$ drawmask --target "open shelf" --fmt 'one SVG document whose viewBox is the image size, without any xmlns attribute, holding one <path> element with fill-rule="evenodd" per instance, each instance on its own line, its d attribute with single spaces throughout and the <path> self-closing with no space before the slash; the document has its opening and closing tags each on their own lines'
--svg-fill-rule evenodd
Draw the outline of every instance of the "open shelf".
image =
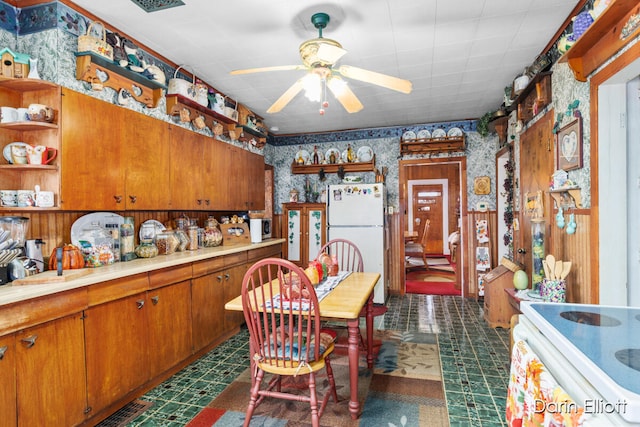
<svg viewBox="0 0 640 427">
<path fill-rule="evenodd" d="M 155 107 L 162 96 L 162 90 L 167 87 L 140 74 L 120 66 L 114 62 L 90 52 L 76 52 L 76 79 L 86 81 L 89 83 L 101 83 L 104 87 L 109 87 L 117 91 L 124 89 L 128 91 L 133 98 L 149 107 Z M 104 75 L 103 78 L 99 78 L 97 74 Z"/>
<path fill-rule="evenodd" d="M 570 48 L 559 60 L 559 62 L 567 62 L 574 73 L 576 80 L 586 82 L 589 75 L 615 53 L 636 37 L 640 30 L 636 28 L 629 34 L 624 37 L 621 32 L 632 15 L 640 12 L 640 7 L 637 0 L 615 0 L 601 13 L 595 21 Z"/>
<path fill-rule="evenodd" d="M 558 207 L 567 208 L 582 208 L 581 201 L 581 189 L 578 187 L 565 187 L 567 188 L 562 188 L 550 190 L 551 197 L 555 200 Z"/>
<path fill-rule="evenodd" d="M 526 123 L 532 119 L 535 115 L 551 102 L 551 71 L 537 73 L 525 88 L 516 98 L 513 103 L 509 106 L 508 111 L 513 111 L 517 109 L 517 119 Z"/>
<path fill-rule="evenodd" d="M 452 137 L 431 138 L 404 140 L 400 141 L 400 151 L 402 155 L 407 154 L 414 154 L 434 152 L 441 152 L 464 151 L 466 146 L 465 135 Z"/>
<path fill-rule="evenodd" d="M 240 125 L 236 126 L 236 130 L 240 131 L 239 141 L 244 142 L 248 142 L 253 139 L 256 143 L 254 145 L 259 148 L 261 148 L 266 144 L 267 136 L 259 131 L 248 126 L 243 126 Z M 250 134 L 248 136 L 244 134 L 244 133 Z"/>
<path fill-rule="evenodd" d="M 0 86 L 5 88 L 22 92 L 27 91 L 32 91 L 56 88 L 59 86 L 52 82 L 47 81 L 38 79 L 22 78 L 15 78 L 1 77 L 0 75 Z"/>
<path fill-rule="evenodd" d="M 325 173 L 337 173 L 341 166 L 345 172 L 375 172 L 375 154 L 370 162 L 343 163 L 329 164 L 322 164 L 300 165 L 294 162 L 291 167 L 292 174 L 317 174 L 322 168 Z"/>
<path fill-rule="evenodd" d="M 27 131 L 57 129 L 58 125 L 55 123 L 42 122 L 32 121 L 22 121 L 18 122 L 0 123 L 0 128 L 12 130 Z"/>
<path fill-rule="evenodd" d="M 233 130 L 236 128 L 237 122 L 226 116 L 201 105 L 194 101 L 182 95 L 176 94 L 166 95 L 166 110 L 168 115 L 179 115 L 181 110 L 186 108 L 189 112 L 191 120 L 195 119 L 199 113 L 204 117 L 206 125 L 212 128 L 214 123 L 222 123 L 226 125 L 225 128 L 228 130 Z"/>
<path fill-rule="evenodd" d="M 58 165 L 42 165 L 20 164 L 0 164 L 0 170 L 18 170 L 16 171 L 25 170 L 49 170 L 54 171 L 58 169 Z"/>
</svg>

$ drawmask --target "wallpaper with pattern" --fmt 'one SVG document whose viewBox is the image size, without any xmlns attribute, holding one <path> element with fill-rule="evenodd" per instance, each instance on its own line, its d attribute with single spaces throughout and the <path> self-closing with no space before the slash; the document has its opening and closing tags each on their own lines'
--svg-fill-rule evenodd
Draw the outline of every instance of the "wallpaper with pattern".
<svg viewBox="0 0 640 427">
<path fill-rule="evenodd" d="M 276 186 L 275 203 L 275 213 L 281 213 L 280 204 L 289 200 L 289 191 L 296 188 L 304 199 L 304 188 L 307 178 L 312 187 L 320 191 L 327 185 L 340 182 L 336 174 L 327 174 L 324 182 L 316 175 L 291 175 L 291 164 L 298 150 L 303 149 L 312 152 L 315 145 L 323 153 L 330 148 L 336 148 L 342 152 L 350 144 L 356 150 L 363 146 L 369 146 L 375 154 L 377 170 L 387 167 L 386 181 L 389 206 L 398 207 L 398 161 L 401 157 L 399 144 L 402 134 L 409 130 L 416 132 L 422 129 L 432 130 L 439 128 L 448 129 L 455 126 L 461 128 L 467 136 L 467 146 L 464 153 L 438 154 L 437 157 L 466 155 L 467 159 L 468 210 L 474 210 L 479 202 L 487 203 L 490 209 L 495 209 L 495 154 L 499 147 L 497 135 L 493 134 L 483 138 L 476 130 L 476 122 L 472 120 L 451 122 L 418 124 L 410 127 L 389 127 L 330 133 L 269 138 L 269 143 L 261 150 L 251 146 L 244 148 L 264 155 L 266 163 L 274 165 Z M 107 88 L 100 92 L 92 91 L 87 83 L 75 80 L 75 55 L 78 35 L 84 34 L 90 21 L 76 11 L 61 3 L 56 2 L 19 9 L 0 1 L 0 44 L 38 59 L 38 67 L 41 78 L 53 81 L 61 85 L 116 104 L 117 92 Z M 583 119 L 584 168 L 569 172 L 569 178 L 582 188 L 583 206 L 590 207 L 590 183 L 589 84 L 576 81 L 567 65 L 555 63 L 552 69 L 553 102 L 549 108 L 554 108 L 556 114 L 565 112 L 571 103 L 578 99 Z M 165 114 L 165 102 L 163 97 L 156 108 L 148 108 L 134 101 L 125 107 L 168 122 L 174 122 L 173 118 Z M 473 181 L 478 176 L 489 176 L 491 180 L 491 194 L 482 196 L 473 194 Z M 513 142 L 516 159 L 518 155 L 519 135 L 514 132 L 515 118 L 511 115 L 508 139 Z M 172 76 L 174 69 L 144 52 L 145 60 L 162 68 L 167 76 Z M 375 173 L 369 172 L 360 174 L 366 183 L 375 182 Z M 220 136 L 227 143 L 242 146 L 239 142 Z M 206 129 L 197 132 L 213 137 L 212 132 Z M 404 158 L 427 158 L 428 153 Z M 561 117 L 565 124 L 569 121 L 569 117 Z M 176 123 L 190 129 L 190 124 Z M 528 126 L 535 123 L 536 117 Z"/>
</svg>

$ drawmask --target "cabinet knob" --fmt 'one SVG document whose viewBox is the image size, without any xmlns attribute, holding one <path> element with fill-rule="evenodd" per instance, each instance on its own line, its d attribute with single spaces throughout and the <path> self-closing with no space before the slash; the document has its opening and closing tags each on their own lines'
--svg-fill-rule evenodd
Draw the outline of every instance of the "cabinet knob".
<svg viewBox="0 0 640 427">
<path fill-rule="evenodd" d="M 115 198 L 116 203 L 118 203 L 118 204 L 122 202 L 122 196 L 120 195 L 114 195 L 114 200 Z"/>
<path fill-rule="evenodd" d="M 35 342 L 38 337 L 37 335 L 32 335 L 32 336 L 25 338 L 21 339 L 21 341 L 25 346 L 26 348 L 30 348 L 34 346 L 35 344 Z"/>
<path fill-rule="evenodd" d="M 222 282 L 223 277 L 221 276 L 223 275 L 220 275 L 216 276 L 216 277 L 219 282 Z"/>
<path fill-rule="evenodd" d="M 137 196 L 129 196 L 130 200 L 131 203 L 135 204 L 137 200 Z"/>
<path fill-rule="evenodd" d="M 153 305 L 157 305 L 159 301 L 159 296 L 155 296 L 151 297 L 151 298 Z"/>
<path fill-rule="evenodd" d="M 205 203 L 208 207 L 210 204 L 210 199 L 205 199 Z"/>
<path fill-rule="evenodd" d="M 224 275 L 226 281 L 229 281 L 230 277 L 230 276 L 228 273 Z"/>
<path fill-rule="evenodd" d="M 202 203 L 202 199 L 197 199 L 197 205 L 201 205 Z"/>
<path fill-rule="evenodd" d="M 527 252 L 528 251 L 524 248 L 518 248 L 517 251 L 519 254 L 526 254 Z"/>
<path fill-rule="evenodd" d="M 8 346 L 4 346 L 0 347 L 0 359 L 1 361 L 4 357 L 4 355 L 8 349 Z"/>
<path fill-rule="evenodd" d="M 137 307 L 138 309 L 142 309 L 144 307 L 145 301 L 142 299 L 136 301 Z"/>
</svg>

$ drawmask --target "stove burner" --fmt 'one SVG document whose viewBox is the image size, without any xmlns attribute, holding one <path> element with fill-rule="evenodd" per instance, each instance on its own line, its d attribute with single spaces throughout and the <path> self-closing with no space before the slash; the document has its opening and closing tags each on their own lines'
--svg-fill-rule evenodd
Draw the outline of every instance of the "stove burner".
<svg viewBox="0 0 640 427">
<path fill-rule="evenodd" d="M 635 349 L 632 348 L 628 349 L 623 349 L 616 352 L 615 355 L 616 359 L 625 365 L 635 370 L 640 371 L 640 349 Z"/>
<path fill-rule="evenodd" d="M 612 317 L 605 315 L 597 313 L 588 312 L 580 311 L 566 311 L 560 313 L 560 316 L 567 320 L 582 324 L 585 324 L 595 326 L 612 327 L 621 325 L 620 321 Z"/>
</svg>

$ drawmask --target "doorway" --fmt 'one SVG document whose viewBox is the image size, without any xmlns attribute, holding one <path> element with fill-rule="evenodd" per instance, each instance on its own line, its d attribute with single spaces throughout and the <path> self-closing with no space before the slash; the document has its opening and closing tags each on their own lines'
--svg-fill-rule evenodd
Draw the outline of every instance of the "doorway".
<svg viewBox="0 0 640 427">
<path fill-rule="evenodd" d="M 445 243 L 450 233 L 456 230 L 457 226 L 452 231 L 449 227 L 449 216 L 447 213 L 449 194 L 448 192 L 449 184 L 448 180 L 438 180 L 410 180 L 408 183 L 409 192 L 408 190 L 409 200 L 407 228 L 409 232 L 414 231 L 418 232 L 417 241 L 422 241 L 423 236 L 419 234 L 424 230 L 424 221 L 430 220 L 429 233 L 426 251 L 429 254 L 442 254 L 447 255 L 450 253 L 448 245 Z"/>
<path fill-rule="evenodd" d="M 467 248 L 467 238 L 468 232 L 466 228 L 467 214 L 466 157 L 399 160 L 399 187 L 400 230 L 405 231 L 416 230 L 415 218 L 419 216 L 419 212 L 414 212 L 413 194 L 423 192 L 426 200 L 425 207 L 438 203 L 429 201 L 431 195 L 438 191 L 442 192 L 442 219 L 441 224 L 447 223 L 446 232 L 442 225 L 438 227 L 440 236 L 437 250 L 441 253 L 449 252 L 448 241 L 448 235 L 457 229 L 460 233 L 460 242 L 456 252 L 456 283 L 461 287 L 462 295 L 469 295 L 468 284 L 466 279 L 468 275 Z M 428 251 L 432 250 L 436 253 L 435 246 L 428 246 Z M 402 270 L 402 284 L 406 279 Z M 398 239 L 403 239 L 403 233 L 399 234 Z M 402 259 L 404 259 L 404 250 L 402 249 Z M 403 242 L 399 245 L 404 248 Z M 414 192 L 414 186 L 418 187 Z"/>
</svg>

